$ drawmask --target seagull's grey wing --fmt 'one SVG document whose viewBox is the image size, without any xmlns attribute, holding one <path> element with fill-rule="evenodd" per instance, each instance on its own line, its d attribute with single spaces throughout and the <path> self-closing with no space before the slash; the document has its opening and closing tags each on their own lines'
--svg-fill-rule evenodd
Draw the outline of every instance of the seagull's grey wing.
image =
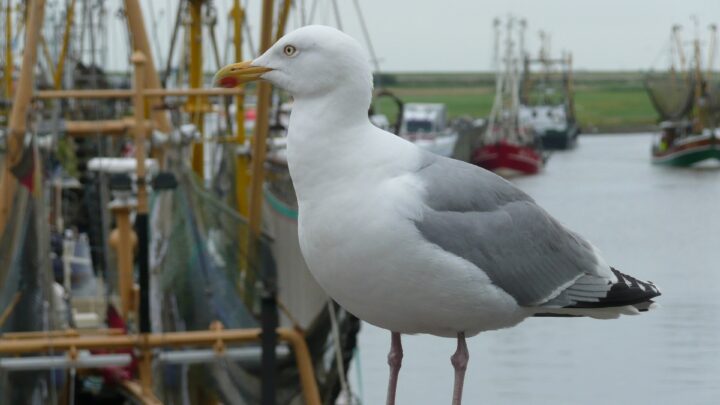
<svg viewBox="0 0 720 405">
<path fill-rule="evenodd" d="M 580 236 L 566 229 L 535 203 L 533 199 L 505 180 L 485 170 L 463 162 L 428 154 L 417 173 L 426 187 L 424 217 L 415 223 L 424 238 L 444 249 L 473 263 L 488 275 L 492 282 L 512 296 L 522 306 L 567 306 L 582 302 L 595 302 L 606 295 L 614 278 L 608 267 L 607 274 L 598 274 L 598 260 L 591 245 Z"/>
</svg>

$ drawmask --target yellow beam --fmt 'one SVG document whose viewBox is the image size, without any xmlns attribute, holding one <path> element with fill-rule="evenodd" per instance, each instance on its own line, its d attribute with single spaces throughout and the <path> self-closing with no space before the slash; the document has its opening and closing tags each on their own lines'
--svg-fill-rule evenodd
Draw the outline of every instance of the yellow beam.
<svg viewBox="0 0 720 405">
<path fill-rule="evenodd" d="M 3 235 L 5 228 L 13 203 L 13 198 L 17 190 L 18 182 L 16 178 L 12 174 L 9 169 L 7 159 L 0 169 L 0 236 Z"/>
<path fill-rule="evenodd" d="M 73 337 L 95 335 L 121 335 L 125 334 L 125 330 L 118 328 L 110 328 L 108 329 L 97 329 L 93 330 L 79 329 L 69 329 L 63 330 L 41 331 L 17 332 L 9 332 L 1 335 L 0 343 L 4 339 L 19 339 L 42 338 Z"/>
<path fill-rule="evenodd" d="M 261 232 L 262 197 L 264 176 L 264 166 L 267 149 L 267 140 L 269 129 L 269 113 L 271 93 L 271 85 L 265 81 L 259 81 L 258 85 L 257 106 L 257 116 L 252 148 L 252 173 L 249 227 L 254 237 L 259 237 Z M 265 52 L 272 44 L 273 1 L 263 0 L 261 42 L 260 53 Z"/>
<path fill-rule="evenodd" d="M 151 348 L 160 348 L 198 346 L 212 346 L 221 348 L 226 344 L 252 343 L 260 341 L 262 329 L 236 329 L 224 330 L 219 327 L 212 330 L 198 331 L 161 333 L 141 335 L 76 336 L 68 337 L 61 336 L 41 337 L 26 339 L 0 339 L 0 354 L 22 354 L 95 349 L 114 350 L 132 348 L 142 348 L 152 355 Z M 311 357 L 304 337 L 296 330 L 289 328 L 278 328 L 276 331 L 280 340 L 290 344 L 295 354 L 305 405 L 317 405 L 321 403 Z"/>
<path fill-rule="evenodd" d="M 111 208 L 116 217 L 117 228 L 110 233 L 110 245 L 115 249 L 117 258 L 118 280 L 118 288 L 121 304 L 121 314 L 123 319 L 127 319 L 130 312 L 135 310 L 134 305 L 133 286 L 134 288 L 133 273 L 133 253 L 137 243 L 137 236 L 131 227 L 130 220 L 131 207 L 127 205 L 124 205 Z"/>
<path fill-rule="evenodd" d="M 5 55 L 4 78 L 5 83 L 4 88 L 5 98 L 10 99 L 12 95 L 12 77 L 14 64 L 12 50 L 12 5 L 11 7 L 12 0 L 6 0 L 5 29 Z"/>
<path fill-rule="evenodd" d="M 36 63 L 38 43 L 44 15 L 45 0 L 32 0 L 29 4 L 29 23 L 26 29 L 26 37 L 21 70 L 17 88 L 14 95 L 12 109 L 8 126 L 7 157 L 11 167 L 18 163 L 21 157 L 21 152 L 26 130 L 26 121 L 27 111 L 31 98 L 34 85 L 34 70 Z"/>
<path fill-rule="evenodd" d="M 62 86 L 62 80 L 67 52 L 69 44 L 70 35 L 74 20 L 74 12 L 76 0 L 71 0 L 66 13 L 66 23 L 63 35 L 63 41 L 60 53 L 58 57 L 57 66 L 55 69 L 53 80 L 55 89 L 60 89 Z"/>
<path fill-rule="evenodd" d="M 99 133 L 111 135 L 123 135 L 127 133 L 136 126 L 134 118 L 122 118 L 124 119 L 91 121 L 64 121 L 64 131 L 67 135 L 80 137 L 85 136 L 91 136 Z M 153 121 L 145 120 L 139 124 L 147 134 L 152 129 Z"/>
<path fill-rule="evenodd" d="M 112 89 L 92 89 L 88 90 L 45 90 L 36 92 L 34 97 L 38 99 L 71 98 L 102 99 L 105 98 L 132 98 L 134 94 L 134 90 Z M 194 89 L 146 89 L 143 93 L 144 98 L 155 97 L 172 97 L 195 96 L 226 96 L 243 95 L 242 89 L 200 88 Z"/>
<path fill-rule="evenodd" d="M 147 59 L 142 52 L 137 51 L 133 53 L 131 60 L 134 66 L 134 81 L 133 90 L 135 93 L 133 97 L 133 108 L 135 125 L 133 127 L 134 142 L 135 148 L 136 172 L 138 181 L 137 200 L 137 212 L 141 214 L 148 214 L 147 190 L 145 186 L 145 138 L 146 132 L 141 123 L 145 121 L 145 112 L 146 114 L 144 93 L 145 85 L 145 66 Z"/>
<path fill-rule="evenodd" d="M 148 392 L 140 385 L 136 382 L 127 380 L 121 383 L 122 387 L 128 392 L 141 402 L 142 405 L 162 405 L 162 403 L 152 392 Z"/>
<path fill-rule="evenodd" d="M 267 140 L 269 129 L 269 113 L 271 98 L 271 85 L 265 81 L 260 81 L 257 86 L 257 113 L 255 129 L 252 141 L 252 150 L 249 219 L 249 225 L 251 245 L 249 251 L 250 255 L 256 255 L 258 250 L 256 244 L 260 240 L 261 234 L 263 190 L 264 178 L 264 168 L 267 150 Z M 264 53 L 272 44 L 273 16 L 273 0 L 263 0 L 260 52 Z M 253 305 L 256 274 L 252 271 L 248 271 L 245 278 L 245 300 L 248 305 Z M 251 258 L 251 263 L 256 262 L 255 258 Z"/>
<path fill-rule="evenodd" d="M 249 186 L 251 179 L 249 168 L 250 161 L 248 156 L 237 156 L 235 177 L 236 181 L 236 199 L 237 209 L 240 214 L 246 218 L 249 216 Z M 231 15 L 233 24 L 233 42 L 235 54 L 235 58 L 238 62 L 242 60 L 242 25 L 244 12 L 240 4 L 240 0 L 234 0 L 233 7 L 231 11 Z M 240 94 L 235 97 L 236 113 L 235 117 L 236 125 L 236 141 L 238 145 L 244 145 L 246 140 L 244 111 L 244 94 Z M 241 250 L 247 252 L 246 243 L 246 235 L 241 242 Z M 243 90 L 244 86 L 239 88 Z"/>
<path fill-rule="evenodd" d="M 275 38 L 275 42 L 284 35 L 291 6 L 293 0 L 283 0 L 283 5 L 281 9 L 281 13 L 278 19 L 278 25 L 277 32 Z M 237 59 L 240 60 L 242 59 Z"/>
</svg>

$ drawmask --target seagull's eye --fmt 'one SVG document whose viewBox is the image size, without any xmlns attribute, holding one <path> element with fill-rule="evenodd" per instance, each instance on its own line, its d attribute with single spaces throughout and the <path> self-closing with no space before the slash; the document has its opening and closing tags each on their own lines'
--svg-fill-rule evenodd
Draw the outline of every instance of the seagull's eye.
<svg viewBox="0 0 720 405">
<path fill-rule="evenodd" d="M 290 45 L 286 45 L 283 50 L 284 54 L 289 57 L 291 57 L 295 55 L 297 51 L 297 50 L 294 46 Z"/>
</svg>

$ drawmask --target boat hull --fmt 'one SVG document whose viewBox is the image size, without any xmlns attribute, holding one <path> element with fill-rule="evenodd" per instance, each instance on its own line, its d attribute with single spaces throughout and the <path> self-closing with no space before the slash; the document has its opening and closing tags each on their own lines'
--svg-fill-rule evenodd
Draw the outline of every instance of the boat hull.
<svg viewBox="0 0 720 405">
<path fill-rule="evenodd" d="M 663 150 L 657 146 L 653 148 L 652 155 L 652 161 L 654 164 L 680 167 L 688 167 L 707 160 L 716 160 L 720 161 L 720 139 L 716 136 L 698 135 L 696 136 L 691 136 L 686 139 L 679 141 Z"/>
<path fill-rule="evenodd" d="M 575 125 L 569 125 L 563 130 L 548 130 L 539 133 L 539 137 L 542 141 L 543 149 L 558 150 L 570 149 L 576 146 L 577 142 L 577 137 L 579 133 L 579 128 Z"/>
<path fill-rule="evenodd" d="M 473 154 L 472 162 L 477 165 L 507 177 L 508 176 L 536 174 L 543 168 L 543 159 L 541 154 L 536 150 L 528 146 L 513 144 L 502 141 L 494 144 L 484 145 L 476 149 Z"/>
</svg>

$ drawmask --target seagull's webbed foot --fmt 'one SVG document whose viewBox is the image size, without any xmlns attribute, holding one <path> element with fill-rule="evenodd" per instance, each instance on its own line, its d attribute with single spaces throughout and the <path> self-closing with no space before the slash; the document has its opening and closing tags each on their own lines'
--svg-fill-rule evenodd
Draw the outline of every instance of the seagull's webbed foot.
<svg viewBox="0 0 720 405">
<path fill-rule="evenodd" d="M 391 348 L 388 357 L 388 363 L 390 367 L 390 373 L 386 405 L 395 405 L 395 399 L 398 377 L 402 362 L 403 352 L 401 342 L 401 334 L 396 332 L 391 332 Z"/>
<path fill-rule="evenodd" d="M 451 357 L 451 362 L 455 371 L 453 396 L 452 405 L 461 405 L 464 380 L 465 373 L 469 359 L 469 354 L 466 343 L 464 331 L 457 334 L 457 350 Z"/>
</svg>

